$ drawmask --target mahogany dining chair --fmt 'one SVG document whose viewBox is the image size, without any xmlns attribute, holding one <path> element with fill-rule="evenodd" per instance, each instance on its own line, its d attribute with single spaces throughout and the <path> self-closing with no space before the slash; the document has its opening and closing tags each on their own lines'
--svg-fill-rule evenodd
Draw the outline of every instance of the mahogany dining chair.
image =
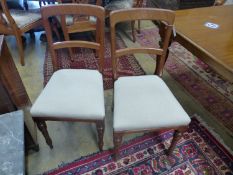
<svg viewBox="0 0 233 175">
<path fill-rule="evenodd" d="M 47 38 L 49 49 L 51 55 L 54 72 L 52 76 L 31 108 L 31 114 L 39 129 L 42 133 L 48 145 L 53 148 L 52 141 L 48 133 L 46 121 L 59 121 L 82 122 L 95 123 L 97 128 L 99 149 L 102 150 L 103 146 L 104 122 L 105 116 L 104 97 L 103 80 L 102 76 L 104 60 L 104 20 L 105 16 L 103 7 L 85 4 L 61 4 L 59 5 L 53 5 L 42 7 L 42 16 Z M 95 42 L 75 40 L 53 42 L 52 33 L 50 26 L 49 17 L 60 16 L 62 28 L 63 32 L 67 34 L 69 30 L 74 30 L 73 26 L 66 25 L 65 16 L 67 15 L 86 15 L 95 16 L 97 20 L 96 30 L 99 35 L 99 40 Z M 68 48 L 88 48 L 98 50 L 98 70 L 84 69 L 64 69 L 58 70 L 56 51 Z"/>
<path fill-rule="evenodd" d="M 110 13 L 111 51 L 114 79 L 116 80 L 114 84 L 114 102 L 113 125 L 113 135 L 115 158 L 116 160 L 119 155 L 119 150 L 122 140 L 123 135 L 133 133 L 169 129 L 174 129 L 175 131 L 174 137 L 168 152 L 171 153 L 182 134 L 187 128 L 191 120 L 170 90 L 161 77 L 163 71 L 165 58 L 174 22 L 175 16 L 174 11 L 148 8 L 136 8 L 132 9 L 114 11 Z M 150 48 L 143 47 L 116 49 L 116 31 L 115 27 L 117 23 L 133 20 L 160 20 L 166 23 L 166 30 L 163 41 L 164 41 L 161 48 L 148 47 Z M 130 76 L 126 77 L 118 77 L 117 69 L 120 57 L 124 55 L 133 54 L 137 53 L 157 55 L 155 75 Z"/>
</svg>

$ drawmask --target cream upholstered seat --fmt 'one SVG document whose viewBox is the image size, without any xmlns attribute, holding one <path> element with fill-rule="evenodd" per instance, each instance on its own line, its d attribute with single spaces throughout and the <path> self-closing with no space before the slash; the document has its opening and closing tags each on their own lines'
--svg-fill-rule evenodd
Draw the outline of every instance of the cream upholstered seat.
<svg viewBox="0 0 233 175">
<path fill-rule="evenodd" d="M 167 129 L 174 129 L 175 131 L 173 140 L 169 149 L 169 154 L 173 151 L 177 142 L 187 128 L 191 120 L 165 83 L 160 77 L 162 74 L 167 53 L 169 43 L 175 18 L 175 13 L 169 10 L 138 8 L 133 8 L 131 9 L 114 11 L 110 13 L 111 41 L 111 52 L 113 67 L 113 73 L 115 82 L 114 85 L 114 105 L 113 128 L 113 135 L 115 158 L 117 158 L 123 135 L 126 134 L 139 132 L 160 130 Z M 162 21 L 166 27 L 166 29 L 161 37 L 161 43 L 160 47 L 156 48 L 154 46 L 148 47 L 140 46 L 136 47 L 116 49 L 116 24 L 127 21 L 134 21 L 136 20 L 151 20 Z M 137 53 L 157 55 L 155 75 L 130 76 L 126 77 L 118 77 L 118 61 L 122 56 L 132 54 L 138 54 Z"/>
<path fill-rule="evenodd" d="M 113 125 L 114 131 L 141 130 L 149 130 L 155 128 L 159 129 L 168 127 L 169 128 L 183 126 L 190 124 L 190 118 L 176 99 L 162 79 L 158 76 L 154 75 L 148 75 L 144 76 L 120 77 L 114 84 L 114 121 Z"/>
<path fill-rule="evenodd" d="M 85 4 L 60 4 L 58 5 L 52 5 L 43 7 L 41 11 L 47 38 L 49 49 L 51 55 L 54 73 L 49 81 L 31 108 L 31 113 L 33 118 L 44 137 L 48 145 L 53 148 L 52 140 L 49 135 L 47 128 L 46 121 L 58 121 L 81 122 L 95 123 L 96 125 L 98 136 L 98 146 L 101 151 L 103 148 L 103 140 L 105 120 L 105 115 L 104 92 L 102 75 L 104 62 L 104 26 L 105 12 L 103 7 Z M 84 41 L 73 37 L 73 40 L 57 41 L 53 41 L 50 21 L 51 17 L 60 17 L 61 21 L 63 34 L 67 36 L 69 32 L 67 28 L 71 27 L 65 22 L 65 17 L 70 15 L 75 16 L 83 15 L 90 16 L 95 16 L 97 20 L 98 26 L 93 26 L 98 34 L 98 40 L 94 41 Z M 85 69 L 64 69 L 58 70 L 59 66 L 57 58 L 57 50 L 64 49 L 71 49 L 74 48 L 86 48 L 98 51 L 96 55 L 98 58 L 96 70 L 91 70 L 90 66 Z M 75 30 L 77 26 L 72 25 L 72 29 Z M 86 56 L 84 52 L 83 56 Z"/>
<path fill-rule="evenodd" d="M 103 120 L 105 115 L 103 87 L 103 79 L 101 74 L 96 70 L 87 70 L 81 69 L 77 70 L 71 69 L 64 69 L 55 72 L 44 89 L 35 102 L 31 110 L 31 114 L 35 117 L 44 117 L 44 116 L 52 118 L 54 117 L 57 118 L 61 117 L 62 118 L 76 119 L 77 118 L 85 120 L 97 119 Z"/>
</svg>

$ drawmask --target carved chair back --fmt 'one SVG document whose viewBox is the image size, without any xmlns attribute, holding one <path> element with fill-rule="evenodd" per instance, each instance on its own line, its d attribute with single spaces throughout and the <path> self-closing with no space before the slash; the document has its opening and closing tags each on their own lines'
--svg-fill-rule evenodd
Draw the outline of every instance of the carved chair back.
<svg viewBox="0 0 233 175">
<path fill-rule="evenodd" d="M 59 5 L 53 5 L 42 7 L 41 11 L 42 13 L 43 22 L 45 29 L 47 37 L 49 47 L 51 54 L 54 70 L 57 70 L 58 68 L 56 56 L 56 50 L 66 48 L 70 49 L 73 48 L 79 47 L 84 48 L 88 48 L 96 50 L 98 53 L 99 60 L 98 61 L 99 71 L 102 72 L 104 61 L 104 21 L 105 17 L 104 8 L 99 6 L 84 4 L 61 4 Z M 83 15 L 92 16 L 96 17 L 97 20 L 96 25 L 96 33 L 98 33 L 98 37 L 99 39 L 94 42 L 87 41 L 73 40 L 68 40 L 64 41 L 54 42 L 52 37 L 52 33 L 49 21 L 49 17 L 60 17 L 61 21 L 61 27 L 64 34 L 64 36 L 69 34 L 71 30 L 72 31 L 75 30 L 76 25 L 67 25 L 66 20 L 66 16 L 69 15 Z"/>
<path fill-rule="evenodd" d="M 126 55 L 140 53 L 149 54 L 153 54 L 157 55 L 156 68 L 156 74 L 161 76 L 165 61 L 170 38 L 171 36 L 174 22 L 175 16 L 174 12 L 169 10 L 156 9 L 148 8 L 133 8 L 131 9 L 114 11 L 110 13 L 110 17 L 111 37 L 111 54 L 112 58 L 113 70 L 114 79 L 118 79 L 117 72 L 117 65 L 119 57 Z M 135 20 L 156 20 L 163 21 L 166 25 L 164 37 L 162 40 L 162 45 L 160 48 L 156 48 L 150 47 L 151 48 L 142 47 L 132 48 L 116 49 L 116 31 L 115 27 L 117 23 L 128 21 L 132 21 Z"/>
</svg>

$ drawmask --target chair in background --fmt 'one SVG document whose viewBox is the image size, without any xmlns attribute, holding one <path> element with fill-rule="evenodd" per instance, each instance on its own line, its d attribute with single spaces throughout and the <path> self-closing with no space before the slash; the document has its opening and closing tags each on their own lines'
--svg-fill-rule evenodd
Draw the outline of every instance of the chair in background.
<svg viewBox="0 0 233 175">
<path fill-rule="evenodd" d="M 102 150 L 103 146 L 104 122 L 105 113 L 104 100 L 103 79 L 101 73 L 103 71 L 104 59 L 104 18 L 105 16 L 103 7 L 83 4 L 68 4 L 64 5 L 52 5 L 43 7 L 41 11 L 42 12 L 43 22 L 45 28 L 49 49 L 52 59 L 53 66 L 55 71 L 47 84 L 31 108 L 31 114 L 39 129 L 42 133 L 48 145 L 53 148 L 52 141 L 48 133 L 46 123 L 45 121 L 60 121 L 83 122 L 95 123 L 97 127 L 99 142 L 98 140 L 99 149 Z M 59 16 L 61 17 L 61 23 L 63 32 L 66 33 L 70 30 L 70 25 L 66 26 L 65 15 L 84 15 L 95 16 L 97 20 L 96 30 L 99 34 L 99 40 L 96 42 L 83 41 L 77 40 L 53 42 L 49 20 L 50 17 Z M 56 55 L 56 51 L 59 49 L 70 48 L 77 48 L 77 47 L 94 49 L 98 50 L 99 62 L 99 71 L 86 69 L 66 69 L 58 70 Z"/>
<path fill-rule="evenodd" d="M 114 107 L 113 130 L 113 138 L 114 142 L 115 158 L 117 158 L 123 135 L 131 133 L 150 131 L 166 129 L 174 129 L 175 132 L 173 140 L 169 149 L 169 153 L 171 153 L 175 147 L 175 145 L 181 136 L 182 132 L 184 132 L 191 121 L 189 117 L 182 107 L 176 99 L 165 83 L 160 77 L 162 74 L 166 53 L 168 48 L 169 40 L 171 36 L 175 15 L 172 11 L 156 9 L 144 9 L 137 8 L 133 9 L 115 11 L 110 14 L 111 40 L 111 50 L 113 65 L 113 71 L 114 79 L 117 79 L 114 84 Z M 167 29 L 164 38 L 163 46 L 160 48 L 147 48 L 143 47 L 135 48 L 125 48 L 116 50 L 116 33 L 115 26 L 117 23 L 132 20 L 160 20 L 165 22 Z M 157 55 L 156 68 L 155 75 L 132 76 L 128 77 L 118 77 L 117 72 L 117 66 L 119 57 L 129 54 L 137 54 L 135 53 L 153 54 Z"/>
<path fill-rule="evenodd" d="M 106 13 L 106 17 L 109 17 L 109 15 L 112 11 L 116 10 L 125 9 L 138 8 L 142 8 L 146 1 L 147 0 L 113 0 L 115 1 L 111 1 L 108 5 L 105 6 Z M 135 25 L 135 21 L 131 21 L 131 26 L 133 41 L 134 43 L 136 40 Z M 140 19 L 138 22 L 138 32 L 140 32 Z"/>
<path fill-rule="evenodd" d="M 9 10 L 7 5 L 6 0 L 1 0 L 1 5 L 2 9 L 0 9 L 0 33 L 6 35 L 14 35 L 16 38 L 18 48 L 19 52 L 21 66 L 25 64 L 24 59 L 24 55 L 23 42 L 21 36 L 26 32 L 38 27 L 42 25 L 42 21 L 41 16 L 39 13 L 29 12 L 31 11 L 18 10 L 14 10 L 16 9 Z"/>
<path fill-rule="evenodd" d="M 62 40 L 61 39 L 58 29 L 60 27 L 59 24 L 59 20 L 58 22 L 57 18 L 53 18 L 53 17 L 49 19 L 50 21 L 51 26 L 52 30 L 55 34 L 58 40 Z M 35 11 L 40 14 L 41 14 L 41 7 L 48 5 L 55 4 L 56 4 L 57 1 L 55 0 L 39 0 L 39 4 L 40 8 L 38 9 L 33 10 Z M 40 39 L 42 41 L 46 42 L 46 38 L 45 34 L 41 34 Z"/>
<path fill-rule="evenodd" d="M 66 17 L 66 25 L 69 25 L 69 28 L 67 29 L 67 33 L 64 33 L 64 37 L 67 42 L 68 40 L 69 42 L 70 38 L 69 34 L 76 33 L 84 32 L 95 31 L 96 29 L 96 18 L 92 16 L 76 15 L 69 15 L 67 16 Z M 70 1 L 74 4 L 88 4 L 90 3 L 89 0 L 72 0 Z M 96 0 L 96 1 L 95 5 L 100 6 L 102 5 L 102 0 Z M 73 61 L 73 53 L 71 49 L 69 49 L 69 53 L 72 61 Z M 65 3 L 67 3 L 67 0 L 57 0 L 60 4 Z M 96 41 L 100 40 L 99 39 L 98 32 L 96 32 Z M 98 55 L 98 53 L 95 54 Z"/>
</svg>

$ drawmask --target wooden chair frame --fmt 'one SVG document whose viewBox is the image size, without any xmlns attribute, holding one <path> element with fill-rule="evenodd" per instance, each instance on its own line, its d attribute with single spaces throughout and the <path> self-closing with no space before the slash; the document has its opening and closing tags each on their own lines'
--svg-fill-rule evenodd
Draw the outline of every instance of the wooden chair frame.
<svg viewBox="0 0 233 175">
<path fill-rule="evenodd" d="M 99 71 L 102 72 L 104 63 L 104 16 L 105 18 L 104 8 L 99 6 L 80 4 L 61 4 L 59 5 L 53 5 L 42 7 L 41 11 L 42 13 L 43 22 L 45 29 L 47 37 L 49 49 L 51 53 L 53 66 L 54 66 L 54 70 L 58 70 L 55 51 L 58 49 L 79 47 L 89 48 L 98 50 L 99 62 Z M 97 28 L 99 40 L 95 42 L 83 41 L 76 41 L 78 40 L 70 41 L 65 41 L 53 42 L 52 36 L 52 32 L 50 27 L 49 18 L 55 16 L 61 16 L 61 23 L 63 32 L 67 34 L 67 28 L 65 20 L 65 15 L 69 15 L 71 14 L 81 14 L 95 16 L 97 19 Z M 42 133 L 45 138 L 46 142 L 52 150 L 53 146 L 52 141 L 49 135 L 47 130 L 47 126 L 45 121 L 62 121 L 85 122 L 94 123 L 96 124 L 99 141 L 98 140 L 99 149 L 102 150 L 103 148 L 104 123 L 104 120 L 87 120 L 68 118 L 67 117 L 63 118 L 55 116 L 51 118 L 46 116 L 42 117 L 33 116 L 33 120 L 34 119 L 39 129 Z"/>
<path fill-rule="evenodd" d="M 1 0 L 2 12 L 0 9 L 0 33 L 7 35 L 13 35 L 16 37 L 17 45 L 19 50 L 20 60 L 21 65 L 23 65 L 25 64 L 24 59 L 24 55 L 23 42 L 21 37 L 23 34 L 24 33 L 34 28 L 38 27 L 42 25 L 42 19 L 36 21 L 22 28 L 19 28 L 11 15 L 7 5 L 6 0 Z M 4 13 L 6 17 L 9 23 L 9 24 L 4 20 L 3 15 Z"/>
<path fill-rule="evenodd" d="M 140 53 L 149 54 L 153 54 L 157 55 L 157 58 L 155 74 L 160 75 L 161 77 L 162 73 L 170 39 L 172 32 L 175 16 L 174 12 L 169 10 L 165 10 L 149 8 L 135 8 L 131 9 L 114 11 L 110 13 L 111 41 L 111 51 L 112 57 L 113 73 L 115 81 L 118 78 L 117 73 L 117 65 L 119 57 L 124 55 Z M 115 27 L 117 23 L 128 21 L 134 21 L 137 20 L 158 20 L 163 21 L 166 25 L 166 29 L 164 33 L 164 39 L 161 48 L 147 48 L 143 47 L 137 48 L 128 48 L 120 49 L 116 50 L 116 41 L 115 37 L 116 33 Z M 118 156 L 119 148 L 121 144 L 123 135 L 128 134 L 141 132 L 154 131 L 158 130 L 158 129 L 154 128 L 150 128 L 152 129 L 139 130 L 117 131 L 113 131 L 114 152 L 115 160 L 117 160 Z M 179 126 L 181 127 L 164 128 L 160 128 L 159 130 L 169 129 L 174 129 L 175 131 L 174 137 L 171 145 L 168 151 L 168 155 L 172 153 L 174 149 L 176 144 L 182 135 L 185 130 L 187 130 L 187 126 Z"/>
</svg>

